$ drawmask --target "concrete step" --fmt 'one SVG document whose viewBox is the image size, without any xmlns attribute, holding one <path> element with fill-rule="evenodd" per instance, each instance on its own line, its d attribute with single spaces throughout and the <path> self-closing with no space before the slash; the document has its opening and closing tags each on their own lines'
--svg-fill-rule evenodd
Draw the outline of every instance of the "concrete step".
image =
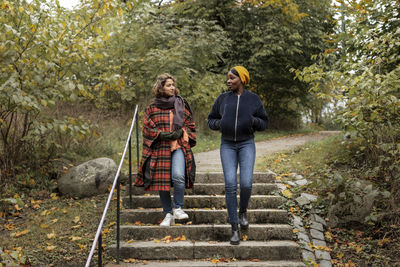
<svg viewBox="0 0 400 267">
<path fill-rule="evenodd" d="M 224 179 L 223 172 L 196 172 L 195 185 L 198 183 L 224 183 Z M 275 180 L 276 174 L 270 171 L 266 171 L 268 172 L 254 172 L 253 177 L 253 183 L 273 183 L 277 180 Z M 136 174 L 132 174 L 132 181 L 134 181 L 136 176 Z M 239 181 L 239 177 L 240 175 L 238 172 L 237 177 Z"/>
<path fill-rule="evenodd" d="M 254 259 L 249 260 L 245 261 L 226 259 L 222 257 L 220 258 L 221 262 L 212 262 L 218 259 L 189 260 L 168 261 L 159 260 L 161 261 L 145 261 L 135 260 L 134 263 L 108 264 L 104 267 L 136 267 L 140 266 L 153 267 L 217 267 L 221 266 L 232 267 L 305 267 L 306 265 L 299 261 L 261 261 Z"/>
<path fill-rule="evenodd" d="M 126 241 L 131 239 L 140 240 L 161 239 L 167 236 L 171 236 L 173 239 L 184 235 L 187 240 L 191 240 L 202 241 L 200 240 L 228 241 L 231 236 L 231 226 L 227 224 L 219 225 L 221 224 L 214 225 L 205 224 L 201 225 L 178 225 L 169 227 L 151 226 L 121 225 L 121 235 Z M 293 236 L 293 230 L 290 225 L 282 224 L 250 224 L 249 229 L 241 231 L 241 236 L 248 240 L 257 240 L 261 241 L 272 240 L 292 240 Z"/>
<path fill-rule="evenodd" d="M 212 196 L 194 195 L 189 195 L 184 197 L 184 204 L 186 208 L 217 208 L 215 209 L 225 208 L 225 196 L 223 195 Z M 283 199 L 281 196 L 263 195 L 252 195 L 249 205 L 249 209 L 272 208 L 277 208 L 283 203 Z M 132 208 L 158 208 L 162 206 L 158 195 L 151 195 L 149 196 L 132 196 Z M 123 200 L 124 207 L 128 208 L 129 204 L 129 197 L 124 197 Z"/>
<path fill-rule="evenodd" d="M 202 241 L 196 242 L 187 241 L 169 242 L 169 243 L 150 241 L 135 241 L 131 243 L 121 242 L 120 247 L 120 257 L 123 259 L 131 258 L 135 259 L 150 260 L 184 260 L 191 259 L 218 258 L 222 257 L 227 258 L 234 258 L 240 260 L 256 259 L 264 261 L 276 261 L 284 259 L 288 261 L 299 261 L 301 258 L 301 250 L 298 244 L 293 241 L 243 241 L 238 245 L 234 246 L 229 244 L 229 242 L 215 242 L 211 241 L 207 242 Z M 116 245 L 112 245 L 110 249 L 114 257 L 116 250 Z"/>
<path fill-rule="evenodd" d="M 197 172 L 196 174 L 195 185 L 198 183 L 224 183 L 224 177 L 222 172 Z M 269 171 L 267 172 L 254 172 L 253 177 L 253 183 L 274 183 L 276 175 L 273 172 Z M 239 181 L 239 174 L 237 174 L 237 177 Z"/>
<path fill-rule="evenodd" d="M 127 209 L 121 211 L 121 224 L 128 223 L 134 223 L 138 222 L 146 224 L 154 224 L 158 225 L 164 217 L 162 209 Z M 216 210 L 206 209 L 183 209 L 189 216 L 189 220 L 194 224 L 226 224 L 228 220 L 227 215 L 227 210 L 225 209 Z M 288 223 L 288 214 L 286 210 L 274 209 L 249 209 L 247 212 L 249 223 L 255 224 L 276 223 L 281 224 Z"/>
<path fill-rule="evenodd" d="M 212 183 L 208 184 L 196 183 L 193 189 L 189 189 L 185 190 L 185 195 L 225 195 L 225 187 L 224 183 Z M 273 192 L 278 190 L 276 183 L 253 183 L 252 194 L 255 195 L 268 195 L 273 193 Z M 144 187 L 133 187 L 132 191 L 133 195 L 158 195 L 158 191 L 144 191 Z M 238 188 L 238 195 L 240 191 Z"/>
</svg>

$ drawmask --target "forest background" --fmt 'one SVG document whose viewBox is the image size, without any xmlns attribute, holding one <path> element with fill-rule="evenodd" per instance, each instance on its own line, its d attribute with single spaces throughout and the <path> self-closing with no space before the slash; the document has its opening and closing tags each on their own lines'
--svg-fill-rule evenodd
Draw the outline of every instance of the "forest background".
<svg viewBox="0 0 400 267">
<path fill-rule="evenodd" d="M 304 127 L 306 121 L 327 129 L 342 129 L 347 131 L 345 151 L 331 163 L 322 176 L 326 178 L 315 189 L 329 196 L 330 212 L 345 223 L 354 221 L 355 204 L 373 203 L 360 221 L 361 224 L 387 222 L 388 232 L 393 233 L 391 226 L 399 223 L 400 147 L 400 120 L 399 113 L 400 79 L 400 16 L 398 0 L 353 0 L 332 2 L 327 0 L 212 0 L 206 1 L 84 0 L 73 10 L 63 8 L 56 0 L 0 0 L 0 183 L 0 200 L 14 204 L 20 197 L 14 193 L 27 194 L 36 190 L 53 190 L 54 181 L 66 164 L 75 164 L 93 157 L 115 155 L 121 148 L 110 146 L 112 141 L 126 138 L 119 125 L 128 125 L 136 103 L 141 111 L 152 99 L 151 88 L 158 73 L 169 72 L 177 78 L 181 94 L 192 106 L 200 133 L 206 131 L 206 117 L 215 98 L 225 90 L 226 72 L 234 65 L 245 65 L 251 75 L 250 90 L 260 95 L 269 115 L 271 129 L 298 129 Z M 344 166 L 357 172 L 338 172 Z"/>
</svg>

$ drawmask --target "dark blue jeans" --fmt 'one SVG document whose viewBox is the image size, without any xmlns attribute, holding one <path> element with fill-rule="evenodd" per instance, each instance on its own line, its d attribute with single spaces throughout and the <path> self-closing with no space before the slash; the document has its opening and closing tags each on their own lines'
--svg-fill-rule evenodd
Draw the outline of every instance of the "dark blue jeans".
<svg viewBox="0 0 400 267">
<path fill-rule="evenodd" d="M 183 208 L 184 206 L 185 177 L 185 158 L 182 149 L 175 150 L 171 154 L 171 176 L 172 182 L 174 189 L 174 208 Z M 162 205 L 164 214 L 172 213 L 171 198 L 170 191 L 159 191 L 160 198 Z"/>
<path fill-rule="evenodd" d="M 247 209 L 250 200 L 252 189 L 253 173 L 256 154 L 254 139 L 251 139 L 237 142 L 231 141 L 221 140 L 220 155 L 224 174 L 225 186 L 225 194 L 227 210 L 228 211 L 229 223 L 234 224 L 238 224 L 237 203 L 237 172 L 238 164 L 240 167 L 240 199 L 239 208 L 243 210 Z"/>
</svg>

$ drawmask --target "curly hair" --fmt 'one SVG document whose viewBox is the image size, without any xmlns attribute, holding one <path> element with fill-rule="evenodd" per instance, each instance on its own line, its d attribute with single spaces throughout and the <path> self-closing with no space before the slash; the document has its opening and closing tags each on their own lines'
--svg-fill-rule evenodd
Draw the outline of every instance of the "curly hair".
<svg viewBox="0 0 400 267">
<path fill-rule="evenodd" d="M 167 73 L 163 73 L 158 76 L 156 81 L 154 85 L 153 86 L 152 90 L 155 97 L 160 97 L 165 96 L 164 91 L 164 86 L 167 80 L 170 79 L 174 81 L 175 84 L 176 82 L 176 78 L 171 75 Z M 175 95 L 179 95 L 179 89 L 175 87 Z"/>
</svg>

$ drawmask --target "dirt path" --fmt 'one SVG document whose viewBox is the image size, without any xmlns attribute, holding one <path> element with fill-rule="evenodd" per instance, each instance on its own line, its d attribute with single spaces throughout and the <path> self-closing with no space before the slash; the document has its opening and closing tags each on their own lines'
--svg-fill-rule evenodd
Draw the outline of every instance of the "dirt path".
<svg viewBox="0 0 400 267">
<path fill-rule="evenodd" d="M 299 146 L 303 145 L 308 142 L 313 141 L 317 141 L 332 135 L 340 133 L 337 131 L 320 131 L 320 132 L 311 134 L 291 136 L 278 138 L 266 141 L 257 142 L 256 147 L 257 159 L 269 154 L 275 153 L 276 152 L 289 150 Z M 219 149 L 211 151 L 205 152 L 195 154 L 196 165 L 199 172 L 221 172 L 222 168 L 220 158 Z"/>
</svg>

